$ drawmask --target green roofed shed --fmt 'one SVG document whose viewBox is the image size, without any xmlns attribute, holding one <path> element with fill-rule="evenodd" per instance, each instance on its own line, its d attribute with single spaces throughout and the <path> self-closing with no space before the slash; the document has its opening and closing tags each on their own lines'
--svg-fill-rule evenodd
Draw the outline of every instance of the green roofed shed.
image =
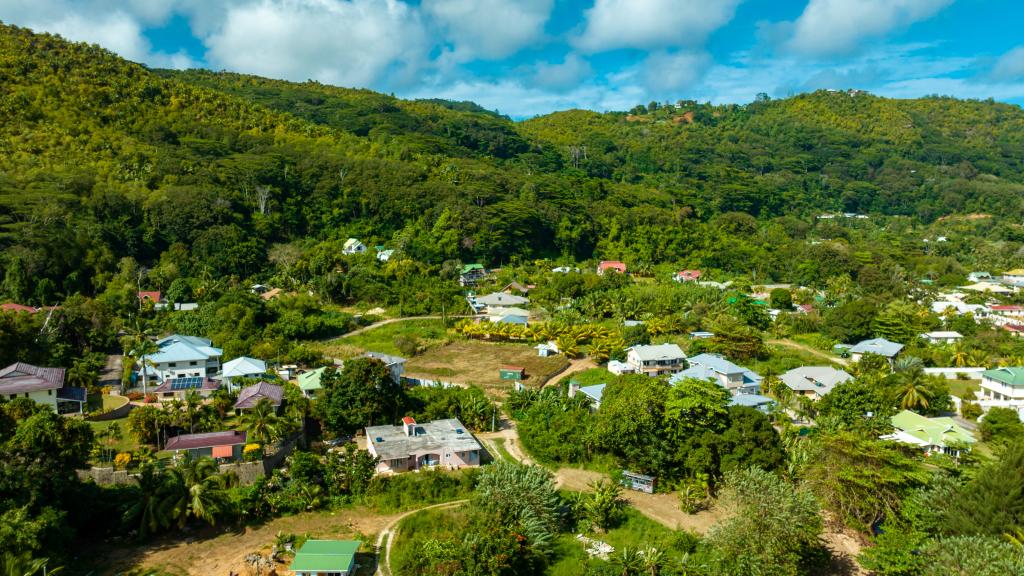
<svg viewBox="0 0 1024 576">
<path fill-rule="evenodd" d="M 310 398 L 314 398 L 318 391 L 322 389 L 321 379 L 326 367 L 322 367 L 314 370 L 308 371 L 298 375 L 297 379 L 298 385 L 304 395 Z"/>
<path fill-rule="evenodd" d="M 470 264 L 465 264 L 461 270 L 461 274 L 468 274 L 475 271 L 483 271 L 484 269 L 482 265 L 477 263 Z"/>
<path fill-rule="evenodd" d="M 360 541 L 320 540 L 307 540 L 296 554 L 289 569 L 298 576 L 324 576 L 328 575 L 347 576 L 353 573 L 355 557 L 360 545 Z"/>
</svg>

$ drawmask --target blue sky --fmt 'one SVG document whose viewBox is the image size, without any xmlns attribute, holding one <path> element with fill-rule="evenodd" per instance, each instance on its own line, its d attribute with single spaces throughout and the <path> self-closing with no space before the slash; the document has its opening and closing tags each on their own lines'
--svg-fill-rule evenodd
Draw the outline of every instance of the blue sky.
<svg viewBox="0 0 1024 576">
<path fill-rule="evenodd" d="M 519 118 L 575 107 L 599 110 L 625 110 L 639 103 L 685 99 L 723 103 L 747 103 L 760 91 L 776 98 L 819 88 L 861 88 L 885 96 L 905 98 L 936 94 L 1024 103 L 1024 2 L 1017 0 L 22 0 L 0 0 L 0 21 L 99 44 L 127 58 L 156 67 L 222 69 L 298 81 L 310 79 L 341 86 L 366 87 L 404 97 L 437 97 L 471 101 Z"/>
</svg>

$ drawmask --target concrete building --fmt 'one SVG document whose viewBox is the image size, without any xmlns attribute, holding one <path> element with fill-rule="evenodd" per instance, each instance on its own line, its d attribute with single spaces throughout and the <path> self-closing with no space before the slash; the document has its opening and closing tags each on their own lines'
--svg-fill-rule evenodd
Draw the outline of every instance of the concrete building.
<svg viewBox="0 0 1024 576">
<path fill-rule="evenodd" d="M 713 381 L 729 391 L 734 395 L 744 394 L 749 395 L 757 395 L 760 390 L 760 384 L 763 379 L 760 375 L 744 367 L 734 364 L 718 354 L 703 353 L 688 359 L 690 367 L 676 374 L 670 378 L 670 383 L 690 378 Z"/>
<path fill-rule="evenodd" d="M 39 404 L 47 406 L 59 414 L 83 414 L 87 391 L 83 388 L 64 386 L 65 368 L 39 367 L 18 361 L 0 370 L 0 399 L 13 400 L 17 398 L 28 398 Z"/>
<path fill-rule="evenodd" d="M 814 400 L 818 400 L 829 393 L 836 386 L 853 379 L 853 376 L 843 370 L 837 369 L 830 366 L 803 366 L 788 371 L 779 376 L 780 381 L 796 394 L 809 397 Z"/>
<path fill-rule="evenodd" d="M 638 345 L 627 348 L 626 364 L 632 368 L 634 372 L 651 376 L 655 376 L 667 374 L 672 374 L 682 371 L 686 365 L 686 355 L 677 344 L 661 344 L 659 345 Z"/>
<path fill-rule="evenodd" d="M 481 446 L 472 434 L 468 432 L 458 419 L 437 420 L 420 424 L 407 415 L 400 426 L 373 426 L 365 428 L 368 451 L 381 459 L 376 469 L 380 473 L 397 473 L 435 467 L 453 469 L 480 466 Z"/>
<path fill-rule="evenodd" d="M 221 370 L 220 360 L 223 353 L 221 349 L 212 346 L 211 340 L 205 338 L 175 334 L 161 339 L 156 342 L 160 350 L 145 358 L 152 363 L 146 370 L 148 378 L 152 382 L 191 377 L 213 377 Z M 141 379 L 141 364 L 138 364 L 137 370 Z"/>
</svg>

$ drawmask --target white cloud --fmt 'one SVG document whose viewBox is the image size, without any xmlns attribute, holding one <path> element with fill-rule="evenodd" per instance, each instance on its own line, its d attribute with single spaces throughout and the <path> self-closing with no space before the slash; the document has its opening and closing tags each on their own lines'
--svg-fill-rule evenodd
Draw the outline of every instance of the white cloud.
<svg viewBox="0 0 1024 576">
<path fill-rule="evenodd" d="M 425 60 L 430 46 L 418 14 L 406 4 L 393 0 L 265 0 L 261 2 L 228 7 L 222 26 L 204 39 L 210 64 L 214 67 L 298 81 L 312 79 L 331 84 L 362 87 L 375 84 L 387 77 L 388 85 L 399 85 L 410 82 Z"/>
<path fill-rule="evenodd" d="M 552 0 L 522 0 L 518 1 L 500 0 L 424 0 L 421 6 L 424 13 L 433 17 L 448 33 L 448 39 L 454 46 L 452 57 L 459 62 L 477 59 L 497 59 L 507 57 L 541 38 L 552 8 Z"/>
<path fill-rule="evenodd" d="M 589 63 L 575 54 L 569 53 L 561 63 L 552 63 L 542 62 L 536 65 L 533 75 L 533 83 L 539 86 L 552 89 L 566 89 L 577 85 L 593 72 Z"/>
<path fill-rule="evenodd" d="M 650 54 L 642 64 L 641 75 L 644 84 L 649 90 L 653 97 L 680 96 L 679 91 L 690 88 L 701 80 L 712 61 L 707 53 L 675 52 L 658 51 Z"/>
<path fill-rule="evenodd" d="M 830 56 L 848 54 L 859 48 L 862 40 L 882 36 L 892 31 L 929 18 L 954 1 L 950 0 L 810 0 L 802 15 L 793 23 L 784 25 L 793 33 L 783 46 L 796 53 L 814 56 Z"/>
<path fill-rule="evenodd" d="M 579 48 L 592 53 L 624 48 L 650 49 L 700 45 L 710 33 L 728 23 L 733 17 L 740 0 L 596 0 L 595 5 L 586 11 L 584 32 L 574 41 Z"/>
<path fill-rule="evenodd" d="M 1024 79 L 1024 46 L 1019 46 L 1009 51 L 999 58 L 992 70 L 992 78 L 999 80 L 1017 80 Z"/>
</svg>

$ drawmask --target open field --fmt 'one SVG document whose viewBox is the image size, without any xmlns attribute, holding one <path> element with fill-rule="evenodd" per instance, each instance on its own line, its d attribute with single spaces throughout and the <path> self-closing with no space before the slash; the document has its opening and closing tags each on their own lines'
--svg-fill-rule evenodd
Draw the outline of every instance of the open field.
<svg viewBox="0 0 1024 576">
<path fill-rule="evenodd" d="M 499 376 L 499 367 L 507 365 L 518 366 L 526 368 L 525 385 L 539 386 L 547 381 L 550 377 L 568 366 L 568 360 L 562 355 L 546 358 L 537 357 L 537 351 L 527 344 L 493 343 L 470 340 L 464 340 L 433 348 L 409 360 L 406 366 L 406 375 L 411 376 L 458 383 L 478 385 L 493 397 L 505 397 L 512 388 L 512 381 L 502 381 Z"/>
<path fill-rule="evenodd" d="M 150 574 L 149 570 L 157 570 L 170 574 L 187 576 L 227 575 L 230 571 L 246 575 L 245 555 L 255 552 L 269 553 L 278 532 L 289 533 L 324 538 L 362 540 L 365 548 L 373 543 L 372 537 L 401 514 L 379 514 L 366 509 L 359 508 L 330 512 L 306 513 L 277 519 L 256 527 L 247 527 L 234 530 L 207 528 L 197 531 L 186 537 L 179 532 L 173 532 L 142 545 L 134 546 L 103 547 L 107 554 L 91 556 L 89 560 L 97 574 L 114 576 L 129 570 L 147 569 L 141 574 Z M 364 576 L 372 575 L 373 554 L 360 554 L 356 561 L 363 565 L 358 574 Z"/>
<path fill-rule="evenodd" d="M 947 380 L 951 394 L 960 398 L 975 401 L 975 392 L 980 390 L 979 381 L 975 380 Z"/>
<path fill-rule="evenodd" d="M 310 343 L 311 345 L 321 350 L 328 356 L 338 358 L 348 358 L 366 351 L 372 351 L 395 355 L 403 355 L 394 342 L 398 336 L 415 337 L 423 348 L 429 348 L 444 343 L 451 338 L 440 319 L 424 319 L 403 321 L 386 324 L 354 334 L 323 342 Z"/>
</svg>

